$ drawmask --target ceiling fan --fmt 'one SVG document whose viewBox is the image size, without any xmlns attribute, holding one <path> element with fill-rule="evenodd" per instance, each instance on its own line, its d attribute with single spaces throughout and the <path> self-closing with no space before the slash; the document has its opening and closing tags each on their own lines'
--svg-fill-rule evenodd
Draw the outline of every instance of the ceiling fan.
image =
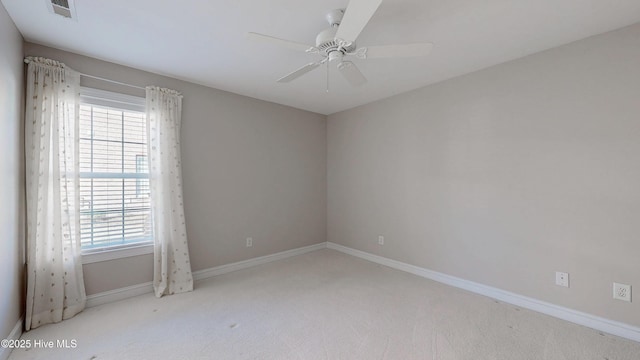
<svg viewBox="0 0 640 360">
<path fill-rule="evenodd" d="M 296 50 L 319 55 L 323 57 L 320 61 L 311 62 L 277 80 L 280 83 L 288 83 L 326 63 L 337 63 L 337 68 L 344 78 L 353 86 L 360 86 L 368 81 L 354 63 L 343 58 L 350 56 L 360 59 L 414 57 L 427 56 L 434 45 L 430 43 L 420 43 L 362 47 L 357 49 L 356 40 L 383 0 L 351 0 L 346 10 L 341 9 L 330 11 L 325 17 L 331 26 L 317 34 L 315 46 L 257 33 L 250 31 L 249 36 L 257 40 L 265 41 Z"/>
</svg>

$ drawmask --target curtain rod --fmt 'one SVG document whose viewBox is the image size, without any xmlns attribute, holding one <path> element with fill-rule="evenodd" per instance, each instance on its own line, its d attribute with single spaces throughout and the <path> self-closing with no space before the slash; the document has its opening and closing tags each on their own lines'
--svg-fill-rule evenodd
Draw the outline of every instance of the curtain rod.
<svg viewBox="0 0 640 360">
<path fill-rule="evenodd" d="M 86 74 L 82 73 L 80 73 L 80 75 L 85 77 L 116 84 L 126 86 L 133 88 L 144 90 L 146 90 L 145 87 L 141 87 L 139 86 L 126 83 L 112 80 L 104 78 Z"/>
<path fill-rule="evenodd" d="M 100 77 L 87 74 L 78 72 L 81 76 L 98 80 L 112 83 L 138 89 L 145 90 L 147 89 L 144 87 L 139 86 L 126 83 L 112 80 Z M 24 62 L 28 64 L 30 62 L 31 62 L 28 58 L 24 58 Z"/>
</svg>

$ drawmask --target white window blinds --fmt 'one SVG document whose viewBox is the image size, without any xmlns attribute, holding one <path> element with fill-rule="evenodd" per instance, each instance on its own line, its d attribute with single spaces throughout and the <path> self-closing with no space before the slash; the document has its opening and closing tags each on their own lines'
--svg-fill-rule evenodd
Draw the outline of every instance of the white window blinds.
<svg viewBox="0 0 640 360">
<path fill-rule="evenodd" d="M 123 95 L 83 88 L 81 94 L 80 117 L 79 129 L 80 133 L 80 187 L 81 215 L 80 220 L 82 249 L 86 252 L 144 244 L 152 242 L 152 229 L 149 193 L 149 178 L 147 160 L 147 135 L 145 124 L 144 99 Z"/>
</svg>

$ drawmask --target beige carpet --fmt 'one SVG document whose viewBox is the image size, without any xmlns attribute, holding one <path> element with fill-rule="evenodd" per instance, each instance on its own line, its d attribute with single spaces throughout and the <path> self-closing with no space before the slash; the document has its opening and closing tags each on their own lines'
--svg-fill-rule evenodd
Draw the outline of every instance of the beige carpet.
<svg viewBox="0 0 640 360">
<path fill-rule="evenodd" d="M 88 309 L 74 318 L 61 323 L 42 327 L 23 335 L 24 340 L 76 340 L 76 349 L 45 349 L 15 350 L 10 359 L 353 359 L 414 359 L 461 360 L 465 359 L 604 360 L 640 360 L 640 344 L 496 301 L 330 250 L 319 251 L 220 276 L 198 284 L 195 292 L 156 299 L 151 294 Z"/>
</svg>

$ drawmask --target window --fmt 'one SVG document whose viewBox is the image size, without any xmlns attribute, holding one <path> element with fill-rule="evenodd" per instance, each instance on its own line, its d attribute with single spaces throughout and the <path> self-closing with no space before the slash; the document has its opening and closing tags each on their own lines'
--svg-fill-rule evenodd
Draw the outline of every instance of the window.
<svg viewBox="0 0 640 360">
<path fill-rule="evenodd" d="M 147 133 L 145 125 L 144 99 L 130 96 L 83 88 L 81 94 L 79 131 L 80 179 L 80 194 L 81 208 L 80 212 L 81 246 L 84 253 L 125 248 L 152 243 L 152 229 L 149 190 L 149 177 L 147 159 Z"/>
<path fill-rule="evenodd" d="M 136 195 L 140 197 L 141 196 L 149 196 L 150 191 L 148 178 L 144 179 L 136 179 Z M 145 155 L 136 155 L 136 173 L 148 173 L 148 169 L 147 156 Z"/>
</svg>

